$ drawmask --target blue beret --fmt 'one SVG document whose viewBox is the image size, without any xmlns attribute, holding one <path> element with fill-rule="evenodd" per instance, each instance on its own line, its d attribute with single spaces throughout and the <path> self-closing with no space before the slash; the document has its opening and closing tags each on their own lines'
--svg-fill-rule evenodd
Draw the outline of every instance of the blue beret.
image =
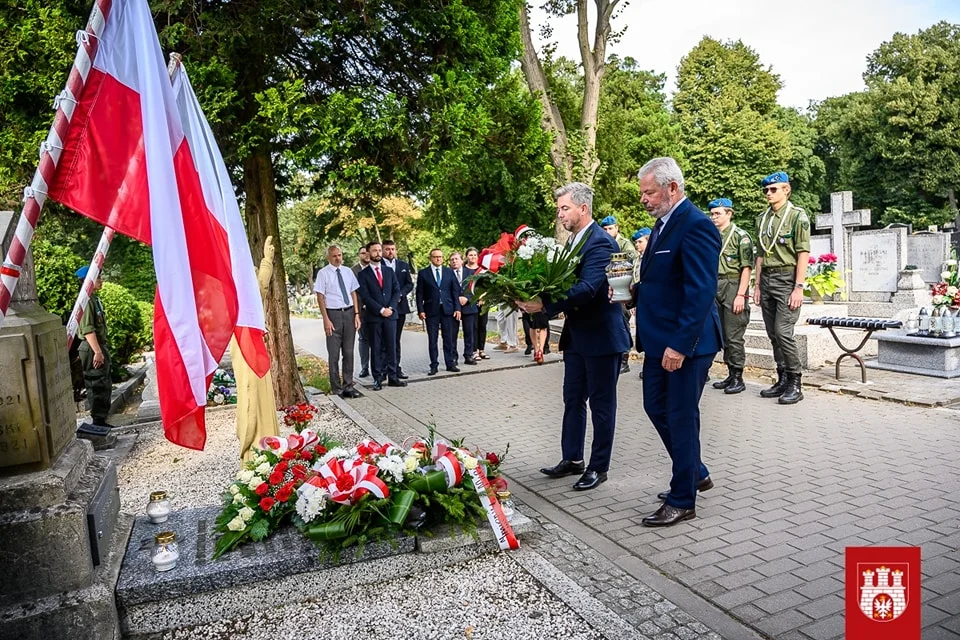
<svg viewBox="0 0 960 640">
<path fill-rule="evenodd" d="M 728 198 L 718 198 L 709 202 L 708 207 L 711 210 L 715 208 L 722 207 L 733 209 L 733 205 L 732 200 Z"/>
<path fill-rule="evenodd" d="M 789 178 L 787 173 L 783 171 L 779 171 L 769 175 L 762 179 L 761 186 L 767 186 L 772 184 L 781 183 L 789 183 Z"/>
<path fill-rule="evenodd" d="M 634 233 L 631 240 L 636 241 L 651 234 L 651 229 L 647 228 L 641 228 Z"/>
<path fill-rule="evenodd" d="M 604 227 L 613 225 L 617 225 L 617 221 L 615 217 L 611 215 L 604 218 L 600 221 L 600 226 Z"/>
<path fill-rule="evenodd" d="M 75 276 L 80 279 L 85 279 L 89 270 L 89 264 L 80 268 L 75 272 Z"/>
</svg>

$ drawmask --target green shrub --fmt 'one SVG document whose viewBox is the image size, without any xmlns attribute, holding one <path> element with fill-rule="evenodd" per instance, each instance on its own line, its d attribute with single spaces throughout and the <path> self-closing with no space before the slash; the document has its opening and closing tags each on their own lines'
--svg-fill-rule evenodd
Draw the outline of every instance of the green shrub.
<svg viewBox="0 0 960 640">
<path fill-rule="evenodd" d="M 155 289 L 157 284 L 151 248 L 127 237 L 118 234 L 112 243 L 105 268 L 106 279 L 121 285 L 128 289 L 136 299 L 145 302 L 152 303 L 155 296 Z"/>
<path fill-rule="evenodd" d="M 140 309 L 135 298 L 126 288 L 114 283 L 106 282 L 99 293 L 105 312 L 107 328 L 107 339 L 109 346 L 112 363 L 117 369 L 131 362 L 133 355 L 138 352 L 138 340 L 143 328 Z"/>
<path fill-rule="evenodd" d="M 154 306 L 155 305 L 138 300 L 137 299 L 136 303 L 140 313 L 142 328 L 138 333 L 136 342 L 137 346 L 137 351 L 144 351 L 153 349 L 153 328 Z"/>
<path fill-rule="evenodd" d="M 50 312 L 60 316 L 64 322 L 68 319 L 78 295 L 82 282 L 74 275 L 77 269 L 85 264 L 84 260 L 63 246 L 55 245 L 43 239 L 34 237 L 31 246 L 35 268 L 37 291 L 40 305 Z"/>
</svg>

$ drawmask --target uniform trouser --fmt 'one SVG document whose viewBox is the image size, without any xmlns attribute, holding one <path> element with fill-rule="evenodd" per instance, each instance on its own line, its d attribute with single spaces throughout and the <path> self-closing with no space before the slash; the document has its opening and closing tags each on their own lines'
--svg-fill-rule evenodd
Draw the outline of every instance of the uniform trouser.
<svg viewBox="0 0 960 640">
<path fill-rule="evenodd" d="M 564 353 L 563 400 L 564 404 L 561 445 L 563 460 L 584 460 L 584 443 L 586 431 L 587 405 L 589 401 L 593 427 L 593 439 L 590 458 L 587 468 L 599 472 L 608 472 L 614 437 L 617 406 L 617 384 L 621 363 L 621 354 L 586 356 L 568 349 Z"/>
<path fill-rule="evenodd" d="M 489 316 L 489 312 L 484 312 L 477 315 L 476 317 L 477 325 L 476 324 L 475 346 L 478 351 L 483 351 L 485 346 L 487 335 L 487 329 Z"/>
<path fill-rule="evenodd" d="M 92 422 L 97 425 L 105 424 L 110 410 L 112 390 L 110 368 L 110 358 L 109 353 L 105 347 L 101 345 L 104 361 L 103 366 L 96 369 L 93 365 L 94 352 L 85 340 L 79 347 L 78 351 L 84 371 L 83 377 L 87 393 L 87 397 L 90 408 Z M 83 340 L 85 338 L 79 337 L 77 339 Z"/>
<path fill-rule="evenodd" d="M 713 354 L 686 358 L 678 370 L 667 372 L 662 366 L 662 358 L 645 357 L 643 364 L 643 403 L 645 412 L 656 429 L 672 462 L 672 478 L 666 503 L 677 508 L 690 509 L 695 508 L 697 483 L 709 476 L 709 471 L 702 462 L 700 438 L 700 410 L 699 405 L 703 389 L 713 358 Z"/>
<path fill-rule="evenodd" d="M 362 320 L 358 335 L 359 339 L 358 340 L 361 364 L 361 370 L 369 370 L 370 362 L 370 350 L 371 346 L 370 342 L 368 326 L 366 321 Z"/>
<path fill-rule="evenodd" d="M 354 347 L 356 339 L 355 312 L 353 306 L 345 309 L 327 309 L 328 316 L 333 326 L 333 333 L 325 338 L 328 357 L 329 377 L 331 388 L 331 393 L 340 395 L 343 391 L 354 388 Z M 343 363 L 341 381 L 341 354 Z"/>
<path fill-rule="evenodd" d="M 778 271 L 762 269 L 760 282 L 761 290 L 760 305 L 766 331 L 773 348 L 774 358 L 778 368 L 783 368 L 787 373 L 802 374 L 801 360 L 794 336 L 794 329 L 800 315 L 800 308 L 792 311 L 789 307 L 789 298 L 795 287 L 795 270 L 792 268 L 788 270 Z"/>
<path fill-rule="evenodd" d="M 745 365 L 745 346 L 744 335 L 750 320 L 750 308 L 748 299 L 744 299 L 744 308 L 738 315 L 733 312 L 733 304 L 736 299 L 740 277 L 734 279 L 719 278 L 716 299 L 724 342 L 724 363 L 731 368 L 743 369 Z"/>
</svg>

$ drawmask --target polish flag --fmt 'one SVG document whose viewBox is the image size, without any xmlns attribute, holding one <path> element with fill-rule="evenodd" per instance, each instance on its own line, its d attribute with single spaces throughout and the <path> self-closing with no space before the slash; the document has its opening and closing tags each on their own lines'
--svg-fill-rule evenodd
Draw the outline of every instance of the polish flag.
<svg viewBox="0 0 960 640">
<path fill-rule="evenodd" d="M 213 214 L 219 226 L 227 230 L 233 278 L 236 285 L 239 309 L 234 335 L 244 359 L 257 376 L 262 378 L 270 369 L 270 360 L 264 339 L 265 329 L 264 311 L 255 269 L 236 197 L 229 174 L 210 127 L 203 113 L 183 65 L 179 63 L 172 79 L 174 92 L 184 131 L 199 177 L 207 209 Z"/>
<path fill-rule="evenodd" d="M 104 225 L 152 246 L 158 283 L 155 301 L 154 334 L 159 399 L 166 438 L 181 446 L 201 450 L 205 444 L 204 410 L 209 380 L 229 343 L 238 317 L 238 294 L 233 280 L 228 232 L 209 208 L 195 167 L 151 15 L 146 0 L 114 0 L 94 63 L 82 70 L 87 77 L 77 103 L 49 196 Z"/>
</svg>

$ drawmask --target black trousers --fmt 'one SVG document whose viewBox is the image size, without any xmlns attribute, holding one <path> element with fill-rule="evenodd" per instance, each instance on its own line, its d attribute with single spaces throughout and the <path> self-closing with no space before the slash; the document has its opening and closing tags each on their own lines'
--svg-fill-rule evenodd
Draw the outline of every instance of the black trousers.
<svg viewBox="0 0 960 640">
<path fill-rule="evenodd" d="M 478 351 L 483 351 L 486 343 L 489 312 L 481 312 L 476 318 L 477 322 L 476 327 L 477 328 L 475 336 L 475 346 Z"/>
<path fill-rule="evenodd" d="M 396 334 L 397 324 L 395 320 L 385 318 L 381 321 L 368 321 L 365 325 L 371 345 L 371 355 L 373 374 L 374 379 L 381 382 L 385 379 L 397 380 Z"/>
<path fill-rule="evenodd" d="M 446 368 L 456 366 L 456 334 L 454 330 L 454 320 L 453 315 L 445 315 L 427 316 L 425 321 L 427 330 L 430 361 L 430 368 L 438 369 L 438 334 L 442 335 L 444 359 Z"/>
<path fill-rule="evenodd" d="M 464 349 L 463 356 L 465 360 L 471 358 L 476 350 L 476 335 L 477 331 L 476 314 L 462 315 L 462 321 L 454 320 L 454 335 L 457 336 L 462 323 Z"/>
</svg>

